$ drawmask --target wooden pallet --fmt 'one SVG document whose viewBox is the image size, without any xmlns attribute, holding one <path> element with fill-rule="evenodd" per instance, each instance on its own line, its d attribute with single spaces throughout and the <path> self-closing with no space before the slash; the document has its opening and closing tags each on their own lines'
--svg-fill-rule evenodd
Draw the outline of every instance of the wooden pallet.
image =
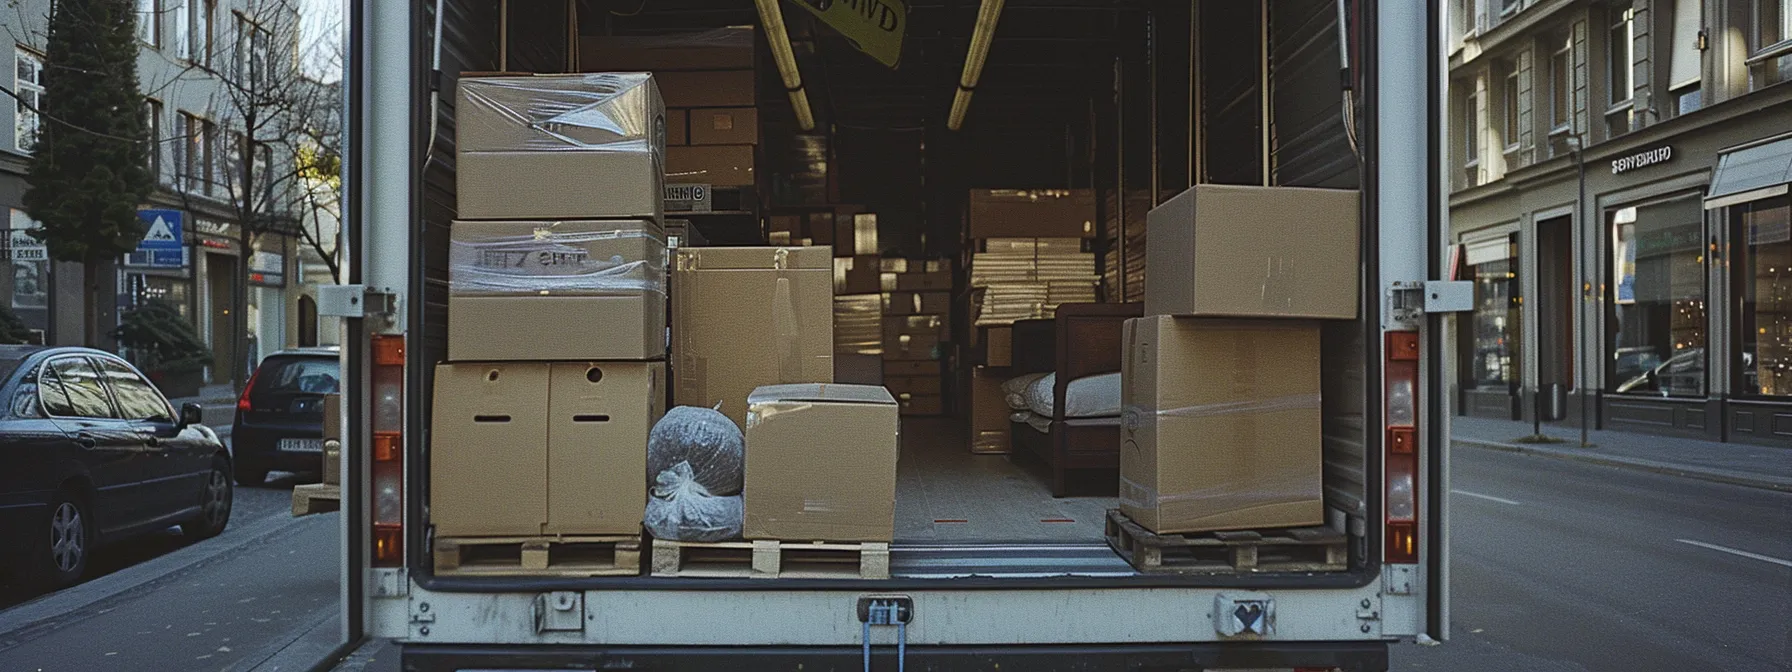
<svg viewBox="0 0 1792 672">
<path fill-rule="evenodd" d="M 1109 510 L 1106 522 L 1106 535 L 1109 545 L 1139 572 L 1150 574 L 1188 574 L 1254 572 L 1330 572 L 1347 570 L 1349 560 L 1347 535 L 1327 527 L 1224 531 L 1185 535 L 1177 534 L 1160 535 L 1145 529 L 1117 510 Z"/>
<path fill-rule="evenodd" d="M 340 486 L 336 484 L 318 483 L 294 486 L 291 497 L 292 513 L 295 517 L 336 511 L 340 510 Z"/>
<path fill-rule="evenodd" d="M 762 540 L 727 542 L 689 542 L 653 540 L 651 575 L 661 577 L 751 578 L 838 578 L 889 579 L 889 544 L 885 542 L 863 542 L 841 543 Z"/>
<path fill-rule="evenodd" d="M 640 571 L 640 535 L 607 535 L 595 536 L 480 538 L 456 538 L 438 539 L 434 542 L 433 555 L 436 574 L 458 576 L 535 576 L 568 577 L 639 575 Z"/>
</svg>

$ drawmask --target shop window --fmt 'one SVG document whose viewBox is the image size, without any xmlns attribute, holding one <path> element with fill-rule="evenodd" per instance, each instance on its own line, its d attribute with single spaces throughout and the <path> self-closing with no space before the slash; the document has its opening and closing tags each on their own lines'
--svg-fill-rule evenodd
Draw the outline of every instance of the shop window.
<svg viewBox="0 0 1792 672">
<path fill-rule="evenodd" d="M 1735 393 L 1747 396 L 1792 396 L 1792 200 L 1781 197 L 1737 207 L 1737 243 L 1740 253 L 1734 272 L 1736 278 L 1738 354 L 1736 364 Z"/>
<path fill-rule="evenodd" d="M 1609 392 L 1695 398 L 1706 394 L 1707 290 L 1703 211 L 1697 197 L 1612 210 L 1608 218 L 1611 254 L 1607 322 L 1609 350 L 1606 387 Z"/>
<path fill-rule="evenodd" d="M 1468 365 L 1463 382 L 1464 388 L 1507 391 L 1519 381 L 1519 365 L 1522 303 L 1519 291 L 1517 237 L 1513 236 L 1467 244 L 1466 264 L 1475 289 L 1475 307 L 1467 335 L 1461 360 Z"/>
</svg>

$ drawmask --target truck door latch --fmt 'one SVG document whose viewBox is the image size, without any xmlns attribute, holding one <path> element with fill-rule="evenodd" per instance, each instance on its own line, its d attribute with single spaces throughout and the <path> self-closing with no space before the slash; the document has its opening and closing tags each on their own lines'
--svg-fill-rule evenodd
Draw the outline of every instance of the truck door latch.
<svg viewBox="0 0 1792 672">
<path fill-rule="evenodd" d="M 581 593 L 574 591 L 556 591 L 537 595 L 534 602 L 534 614 L 537 633 L 554 632 L 574 632 L 583 630 L 585 615 Z"/>
<path fill-rule="evenodd" d="M 1232 592 L 1215 595 L 1213 621 L 1216 632 L 1225 637 L 1268 637 L 1275 635 L 1275 606 L 1273 598 L 1266 593 L 1252 592 Z"/>
<path fill-rule="evenodd" d="M 873 626 L 892 626 L 897 628 L 898 672 L 903 672 L 905 668 L 906 646 L 906 626 L 913 619 L 914 607 L 912 598 L 905 595 L 867 595 L 859 598 L 856 609 L 858 618 L 862 624 L 864 672 L 871 672 L 871 631 Z"/>
</svg>

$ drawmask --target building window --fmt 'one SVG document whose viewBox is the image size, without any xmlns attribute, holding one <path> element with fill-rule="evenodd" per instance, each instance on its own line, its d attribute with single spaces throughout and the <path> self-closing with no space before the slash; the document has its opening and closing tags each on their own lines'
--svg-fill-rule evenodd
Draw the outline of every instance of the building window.
<svg viewBox="0 0 1792 672">
<path fill-rule="evenodd" d="M 1792 73 L 1792 0 L 1754 0 L 1754 54 L 1749 60 L 1751 86 L 1757 88 L 1785 82 Z"/>
<path fill-rule="evenodd" d="M 1690 88 L 1671 91 L 1670 94 L 1675 102 L 1677 115 L 1682 115 L 1696 111 L 1702 107 L 1702 90 L 1696 82 Z"/>
<path fill-rule="evenodd" d="M 215 166 L 214 151 L 218 141 L 216 124 L 190 113 L 182 113 L 182 141 L 178 144 L 182 147 L 181 174 L 177 185 L 188 191 L 212 195 L 214 187 Z"/>
<path fill-rule="evenodd" d="M 1520 142 L 1519 79 L 1516 63 L 1510 63 L 1507 67 L 1511 68 L 1504 78 L 1502 92 L 1503 127 L 1502 132 L 1506 152 L 1510 153 L 1517 150 Z"/>
<path fill-rule="evenodd" d="M 1550 67 L 1551 133 L 1566 131 L 1571 127 L 1573 107 L 1572 102 L 1573 85 L 1572 80 L 1572 40 L 1564 40 L 1560 48 L 1551 54 Z"/>
<path fill-rule="evenodd" d="M 1521 8 L 1522 0 L 1500 0 L 1501 10 L 1502 15 L 1508 15 L 1515 12 Z"/>
<path fill-rule="evenodd" d="M 1633 70 L 1634 10 L 1628 6 L 1613 6 L 1609 10 L 1612 21 L 1608 34 L 1607 52 L 1608 56 L 1608 87 L 1610 104 L 1615 105 L 1627 102 L 1632 98 L 1634 87 Z"/>
<path fill-rule="evenodd" d="M 163 139 L 162 116 L 163 108 L 161 103 L 154 99 L 146 99 L 145 107 L 146 123 L 146 135 L 148 139 L 147 166 L 158 183 L 161 183 L 162 169 L 162 143 Z"/>
<path fill-rule="evenodd" d="M 43 80 L 44 62 L 42 56 L 22 48 L 15 48 L 15 72 L 14 91 L 16 95 L 15 134 L 15 149 L 28 154 L 33 151 L 37 143 L 41 125 L 40 109 L 43 91 Z"/>
<path fill-rule="evenodd" d="M 1743 395 L 1792 396 L 1792 199 L 1781 197 L 1737 207 L 1737 239 L 1741 254 L 1735 269 L 1738 312 L 1737 316 L 1738 352 L 1736 366 L 1735 393 Z"/>
<path fill-rule="evenodd" d="M 1467 269 L 1474 282 L 1475 302 L 1470 326 L 1463 341 L 1466 350 L 1462 359 L 1469 364 L 1462 383 L 1469 389 L 1509 391 L 1518 381 L 1521 325 L 1521 305 L 1518 275 L 1518 246 L 1515 235 L 1465 245 Z"/>
<path fill-rule="evenodd" d="M 1675 116 L 1698 110 L 1702 105 L 1702 93 L 1700 87 L 1702 76 L 1702 51 L 1700 47 L 1703 29 L 1703 0 L 1676 0 L 1673 7 L 1673 20 L 1669 42 L 1669 76 L 1667 81 L 1670 97 L 1673 102 L 1672 112 Z"/>
<path fill-rule="evenodd" d="M 213 63 L 212 54 L 215 26 L 216 0 L 186 0 L 189 46 L 185 56 L 192 62 L 202 67 L 211 67 Z"/>
<path fill-rule="evenodd" d="M 1697 197 L 1689 197 L 1666 202 L 1620 208 L 1608 215 L 1611 245 L 1610 309 L 1607 315 L 1611 347 L 1607 389 L 1615 393 L 1697 397 L 1706 395 L 1707 287 L 1702 204 Z"/>
<path fill-rule="evenodd" d="M 271 32 L 242 15 L 238 14 L 235 52 L 234 56 L 236 77 L 239 83 L 251 91 L 257 91 L 263 83 L 272 60 L 271 55 L 273 37 Z"/>
<path fill-rule="evenodd" d="M 1466 97 L 1463 113 L 1464 123 L 1464 161 L 1470 186 L 1478 184 L 1477 168 L 1480 164 L 1480 137 L 1482 128 L 1479 122 L 1479 110 L 1480 94 L 1471 92 Z"/>
<path fill-rule="evenodd" d="M 164 13 L 173 20 L 173 33 L 171 40 L 179 57 L 185 59 L 192 59 L 191 26 L 191 15 L 187 3 L 195 0 L 165 0 Z"/>
<path fill-rule="evenodd" d="M 161 41 L 162 0 L 137 0 L 138 14 L 138 36 L 141 41 L 153 48 L 160 48 Z"/>
</svg>

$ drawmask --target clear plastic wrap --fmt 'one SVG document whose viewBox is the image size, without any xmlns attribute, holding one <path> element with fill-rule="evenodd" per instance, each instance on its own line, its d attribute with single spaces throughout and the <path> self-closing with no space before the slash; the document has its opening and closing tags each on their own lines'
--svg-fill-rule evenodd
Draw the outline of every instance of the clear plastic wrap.
<svg viewBox="0 0 1792 672">
<path fill-rule="evenodd" d="M 463 229 L 481 228 L 480 235 L 467 235 L 457 231 L 450 246 L 450 292 L 455 295 L 507 295 L 530 294 L 574 295 L 666 295 L 666 242 L 661 230 L 650 222 L 612 223 L 588 222 L 497 223 L 468 223 L 456 225 Z M 504 233 L 483 231 L 508 226 Z"/>
<path fill-rule="evenodd" d="M 664 154 L 663 105 L 648 73 L 592 73 L 584 74 L 467 77 L 461 80 L 457 132 L 460 152 L 530 152 L 589 151 Z"/>
<path fill-rule="evenodd" d="M 743 520 L 743 499 L 741 495 L 719 496 L 710 493 L 696 478 L 695 471 L 688 461 L 680 461 L 671 467 L 658 473 L 645 510 L 643 524 L 656 539 L 695 542 L 712 542 L 737 539 L 741 536 Z"/>
<path fill-rule="evenodd" d="M 741 493 L 744 471 L 744 439 L 740 428 L 727 416 L 713 409 L 680 405 L 669 410 L 651 431 L 648 444 L 648 474 L 654 474 L 657 482 L 665 478 L 665 473 L 682 465 L 693 473 L 690 477 L 707 495 L 725 497 Z"/>
</svg>

